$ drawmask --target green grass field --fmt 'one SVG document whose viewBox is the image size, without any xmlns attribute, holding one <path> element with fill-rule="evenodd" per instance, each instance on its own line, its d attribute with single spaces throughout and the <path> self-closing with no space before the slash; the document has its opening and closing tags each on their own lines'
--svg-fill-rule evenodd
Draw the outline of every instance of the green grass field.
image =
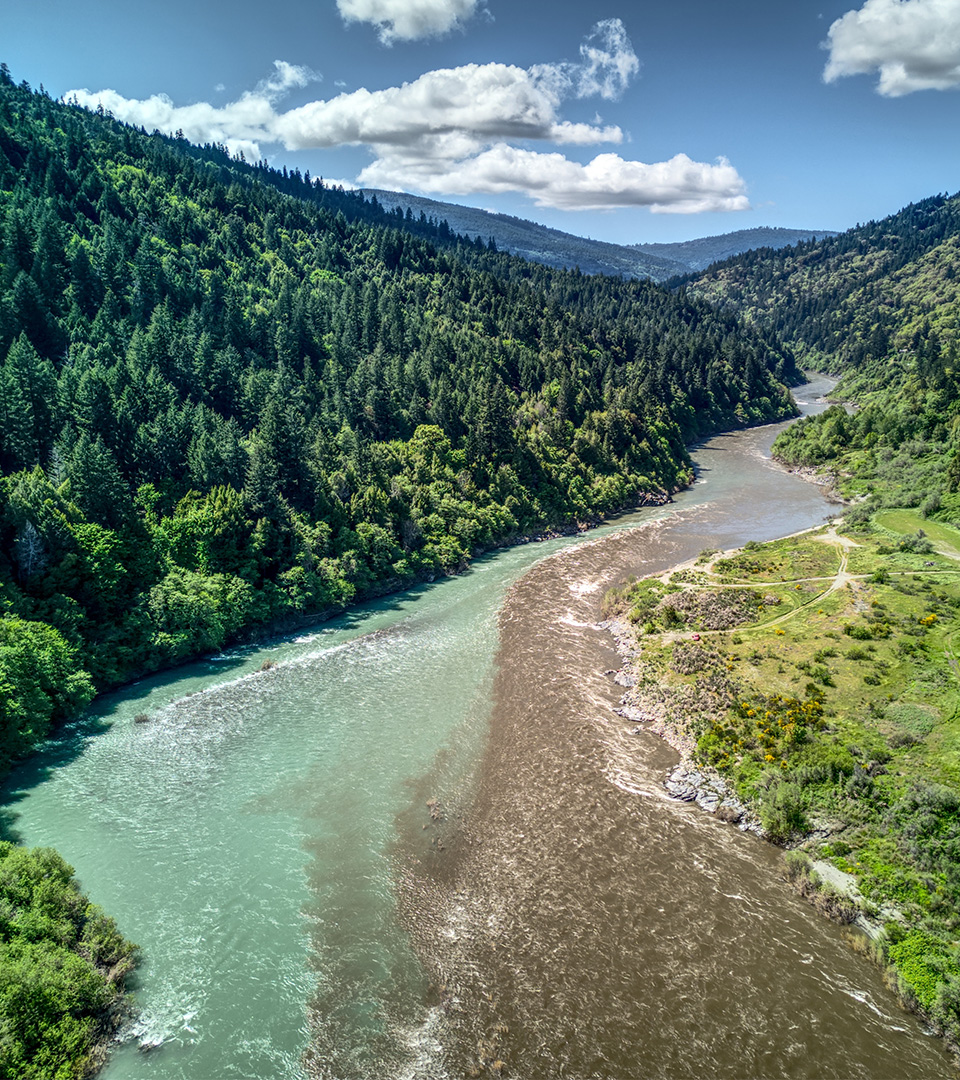
<svg viewBox="0 0 960 1080">
<path fill-rule="evenodd" d="M 884 510 L 868 526 L 848 532 L 829 527 L 769 544 L 750 544 L 735 553 L 706 554 L 691 568 L 610 591 L 605 606 L 635 624 L 638 640 L 636 703 L 674 719 L 695 746 L 694 759 L 717 770 L 759 815 L 768 836 L 855 876 L 865 914 L 887 923 L 878 944 L 880 958 L 894 973 L 904 997 L 944 1031 L 960 1036 L 960 576 L 960 531 L 907 510 Z"/>
</svg>

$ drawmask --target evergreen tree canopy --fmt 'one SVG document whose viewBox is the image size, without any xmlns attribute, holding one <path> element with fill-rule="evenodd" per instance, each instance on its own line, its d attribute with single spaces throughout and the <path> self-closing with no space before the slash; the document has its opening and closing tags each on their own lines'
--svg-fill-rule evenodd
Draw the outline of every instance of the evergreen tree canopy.
<svg viewBox="0 0 960 1080">
<path fill-rule="evenodd" d="M 462 566 L 475 551 L 530 530 L 590 519 L 671 492 L 691 476 L 685 444 L 716 429 L 793 415 L 787 384 L 799 378 L 792 357 L 774 339 L 705 304 L 654 285 L 553 270 L 502 254 L 485 241 L 455 235 L 445 223 L 384 210 L 378 203 L 300 175 L 234 159 L 220 146 L 201 147 L 135 129 L 3 79 L 0 93 L 0 611 L 61 636 L 65 663 L 102 687 L 215 648 L 246 628 L 341 606 L 358 597 Z M 7 740 L 16 747 L 43 734 L 40 723 Z"/>
</svg>

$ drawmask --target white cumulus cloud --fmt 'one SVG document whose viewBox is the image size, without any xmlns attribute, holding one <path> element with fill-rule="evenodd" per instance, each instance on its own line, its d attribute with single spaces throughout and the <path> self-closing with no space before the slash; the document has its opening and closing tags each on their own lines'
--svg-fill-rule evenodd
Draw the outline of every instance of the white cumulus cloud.
<svg viewBox="0 0 960 1080">
<path fill-rule="evenodd" d="M 585 165 L 565 158 L 562 154 L 530 151 L 500 143 L 470 158 L 448 161 L 446 171 L 440 171 L 436 159 L 430 163 L 397 155 L 384 155 L 361 172 L 359 180 L 369 186 L 393 188 L 412 184 L 426 191 L 458 194 L 523 192 L 540 206 L 561 209 L 606 209 L 631 206 L 648 207 L 654 212 L 691 213 L 750 209 L 744 182 L 730 162 L 722 158 L 715 164 L 699 163 L 682 153 L 665 162 L 650 164 L 627 160 L 614 153 L 599 154 Z"/>
<path fill-rule="evenodd" d="M 234 153 L 242 153 L 249 159 L 257 160 L 261 157 L 260 146 L 276 117 L 271 100 L 251 92 L 245 93 L 239 100 L 220 107 L 204 102 L 177 107 L 167 94 L 156 94 L 146 99 L 129 99 L 111 89 L 94 92 L 84 89 L 68 91 L 64 98 L 91 109 L 102 108 L 121 121 L 144 128 L 149 132 L 157 130 L 171 135 L 180 130 L 190 142 L 224 144 Z"/>
<path fill-rule="evenodd" d="M 277 105 L 285 93 L 320 78 L 311 70 L 276 60 L 272 74 L 236 101 L 219 107 L 205 102 L 179 107 L 164 93 L 140 100 L 126 98 L 115 91 L 70 90 L 65 96 L 91 109 L 101 106 L 123 121 L 172 134 L 179 130 L 194 143 L 217 142 L 258 160 L 261 144 L 281 144 L 289 150 L 365 145 L 374 159 L 356 178 L 362 185 L 451 194 L 520 192 L 542 206 L 574 210 L 646 205 L 656 212 L 693 212 L 748 208 L 744 182 L 730 162 L 700 163 L 680 153 L 666 162 L 648 164 L 603 152 L 584 165 L 558 152 L 542 152 L 514 144 L 536 142 L 565 147 L 623 143 L 623 131 L 597 118 L 591 123 L 569 121 L 560 114 L 564 100 L 574 97 L 618 98 L 640 66 L 620 20 L 599 22 L 581 46 L 581 61 L 539 65 L 526 69 L 498 62 L 433 70 L 404 85 L 373 91 L 363 88 L 282 111 Z"/>
<path fill-rule="evenodd" d="M 560 96 L 553 81 L 543 78 L 541 72 L 495 63 L 429 71 L 412 82 L 378 91 L 362 89 L 330 99 L 312 102 L 276 117 L 275 130 L 289 149 L 354 144 L 412 146 L 424 138 L 460 134 L 479 144 L 498 139 L 535 139 L 584 144 L 623 140 L 620 128 L 567 122 L 559 119 Z"/>
<path fill-rule="evenodd" d="M 413 40 L 442 35 L 461 25 L 475 13 L 478 0 L 337 0 L 337 7 L 344 20 L 369 23 L 377 27 L 381 41 L 390 45 L 396 40 Z"/>
<path fill-rule="evenodd" d="M 830 54 L 824 73 L 825 81 L 830 82 L 844 76 L 879 72 L 878 90 L 882 95 L 894 97 L 925 89 L 945 90 L 960 85 L 960 0 L 867 0 L 859 9 L 849 11 L 831 25 L 826 44 Z"/>
<path fill-rule="evenodd" d="M 86 89 L 69 90 L 63 97 L 91 109 L 101 107 L 123 122 L 171 134 L 181 131 L 188 140 L 197 143 L 219 143 L 225 145 L 234 153 L 242 152 L 247 159 L 258 160 L 261 156 L 260 141 L 277 142 L 271 131 L 277 119 L 274 104 L 291 89 L 305 86 L 321 77 L 309 68 L 277 60 L 272 73 L 258 83 L 254 90 L 243 93 L 237 101 L 221 106 L 203 102 L 177 107 L 168 95 L 160 93 L 145 99 L 129 99 L 111 89 L 92 92 Z"/>
<path fill-rule="evenodd" d="M 322 76 L 308 67 L 300 65 L 296 65 L 277 59 L 274 63 L 274 72 L 258 84 L 253 93 L 258 96 L 266 97 L 271 100 L 279 99 L 291 89 L 306 86 L 311 83 L 321 81 Z"/>
</svg>

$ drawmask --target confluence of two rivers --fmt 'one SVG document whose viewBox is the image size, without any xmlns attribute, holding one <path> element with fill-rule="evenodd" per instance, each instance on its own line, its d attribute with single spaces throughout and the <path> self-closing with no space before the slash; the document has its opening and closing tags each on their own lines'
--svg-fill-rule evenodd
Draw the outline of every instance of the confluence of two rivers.
<svg viewBox="0 0 960 1080">
<path fill-rule="evenodd" d="M 231 653 L 141 682 L 99 701 L 95 710 L 15 773 L 4 790 L 5 831 L 27 843 L 56 846 L 75 867 L 85 888 L 144 949 L 136 990 L 141 1016 L 106 1065 L 102 1080 L 211 1080 L 321 1077 L 327 1080 L 414 1080 L 466 1076 L 481 1058 L 524 1080 L 645 1080 L 658 1077 L 956 1078 L 944 1046 L 897 1006 L 874 966 L 844 945 L 843 932 L 802 903 L 780 878 L 778 850 L 666 795 L 660 783 L 676 754 L 652 734 L 638 733 L 611 712 L 621 692 L 603 672 L 619 665 L 608 637 L 595 626 L 603 591 L 628 575 L 659 572 L 700 552 L 783 535 L 820 523 L 831 511 L 821 491 L 770 463 L 769 446 L 782 424 L 714 438 L 696 451 L 698 482 L 667 507 L 637 512 L 587 535 L 516 547 L 478 560 L 466 573 L 358 609 L 297 637 Z M 830 384 L 819 380 L 796 392 L 807 413 Z"/>
</svg>

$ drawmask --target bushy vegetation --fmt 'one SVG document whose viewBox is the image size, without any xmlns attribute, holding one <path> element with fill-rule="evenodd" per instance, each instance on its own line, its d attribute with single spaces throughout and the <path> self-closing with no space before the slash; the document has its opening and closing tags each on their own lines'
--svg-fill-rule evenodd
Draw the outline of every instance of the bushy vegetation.
<svg viewBox="0 0 960 1080">
<path fill-rule="evenodd" d="M 490 238 L 499 249 L 554 268 L 579 268 L 583 273 L 645 278 L 660 281 L 692 268 L 689 264 L 677 261 L 668 253 L 663 257 L 651 256 L 635 246 L 627 246 L 581 237 L 514 216 L 402 193 L 378 190 L 371 194 L 382 205 L 391 210 L 399 206 L 419 219 L 419 215 L 447 221 L 451 231 L 464 235 L 479 235 Z"/>
<path fill-rule="evenodd" d="M 773 449 L 777 457 L 790 464 L 830 470 L 841 493 L 858 501 L 851 510 L 853 520 L 862 520 L 879 507 L 919 508 L 923 516 L 950 521 L 960 517 L 960 458 L 958 389 L 952 368 L 938 376 L 935 385 L 920 378 L 911 358 L 873 362 L 845 377 L 838 392 L 862 403 L 852 415 L 837 404 L 816 417 L 805 418 L 777 437 Z"/>
<path fill-rule="evenodd" d="M 742 314 L 794 345 L 803 365 L 835 373 L 907 351 L 916 359 L 921 374 L 950 363 L 957 345 L 957 302 L 960 297 L 960 196 L 939 195 L 911 205 L 894 214 L 819 241 L 805 241 L 787 249 L 758 248 L 733 257 L 686 281 L 688 288 Z"/>
<path fill-rule="evenodd" d="M 804 898 L 824 915 L 841 924 L 852 924 L 861 913 L 856 902 L 833 887 L 825 883 L 806 854 L 798 850 L 791 850 L 784 854 L 784 875 Z"/>
<path fill-rule="evenodd" d="M 89 675 L 81 668 L 77 649 L 68 643 L 62 633 L 46 623 L 9 616 L 0 619 L 0 771 L 31 748 L 48 733 L 53 723 L 73 715 L 92 699 L 94 691 Z"/>
<path fill-rule="evenodd" d="M 903 997 L 956 1041 L 960 1041 L 960 773 L 960 690 L 953 644 L 960 604 L 960 530 L 937 525 L 933 538 L 918 533 L 919 514 L 903 510 L 882 512 L 875 521 L 841 537 L 830 530 L 748 548 L 710 563 L 694 581 L 674 573 L 669 586 L 656 579 L 633 583 L 610 595 L 608 603 L 643 626 L 631 703 L 642 713 L 683 734 L 698 765 L 714 770 L 755 814 L 770 840 L 803 848 L 790 854 L 786 874 L 815 907 L 845 923 L 863 914 L 884 928 L 877 943 L 878 959 L 889 967 Z M 695 642 L 688 626 L 669 626 L 654 617 L 658 604 L 669 602 L 681 610 L 702 605 L 708 597 L 739 591 L 718 583 L 747 579 L 760 599 L 736 632 L 699 628 Z M 812 864 L 818 858 L 853 876 L 857 892 L 848 896 L 825 882 Z"/>
<path fill-rule="evenodd" d="M 28 1080 L 79 1080 L 89 1074 L 98 1044 L 110 1033 L 110 1017 L 122 1004 L 124 979 L 135 962 L 136 948 L 121 937 L 113 922 L 81 894 L 70 868 L 55 851 L 46 848 L 26 849 L 4 842 L 0 844 L 0 1076 Z"/>
<path fill-rule="evenodd" d="M 666 584 L 658 579 L 650 579 L 622 588 L 611 589 L 605 596 L 604 607 L 607 614 L 623 614 L 630 623 L 638 624 L 647 632 L 658 630 L 672 630 L 684 627 L 696 630 L 728 629 L 749 621 L 756 607 L 762 603 L 762 597 L 750 589 L 690 590 L 680 588 L 680 582 L 685 582 L 690 574 L 675 574 Z"/>
<path fill-rule="evenodd" d="M 446 223 L 393 211 L 303 176 L 233 159 L 223 149 L 145 133 L 15 84 L 4 67 L 0 74 L 0 673 L 7 689 L 0 738 L 0 766 L 42 738 L 50 724 L 88 700 L 90 692 L 208 651 L 253 628 L 339 608 L 359 598 L 461 567 L 475 551 L 547 525 L 582 522 L 675 490 L 691 476 L 685 443 L 715 429 L 791 415 L 794 408 L 782 381 L 798 378 L 792 357 L 766 336 L 655 285 L 551 270 L 496 252 L 495 245 L 454 235 Z M 38 657 L 34 676 L 23 677 L 26 655 Z"/>
<path fill-rule="evenodd" d="M 769 332 L 779 333 L 808 367 L 842 375 L 835 396 L 860 406 L 851 416 L 839 405 L 793 426 L 776 440 L 773 452 L 786 463 L 829 470 L 846 496 L 867 496 L 867 504 L 852 511 L 861 518 L 879 506 L 919 508 L 926 515 L 950 521 L 960 517 L 960 377 L 957 364 L 960 335 L 960 196 L 937 196 L 905 208 L 897 214 L 816 243 L 802 243 L 791 249 L 751 251 L 715 266 L 686 283 L 691 290 L 737 312 Z"/>
</svg>

